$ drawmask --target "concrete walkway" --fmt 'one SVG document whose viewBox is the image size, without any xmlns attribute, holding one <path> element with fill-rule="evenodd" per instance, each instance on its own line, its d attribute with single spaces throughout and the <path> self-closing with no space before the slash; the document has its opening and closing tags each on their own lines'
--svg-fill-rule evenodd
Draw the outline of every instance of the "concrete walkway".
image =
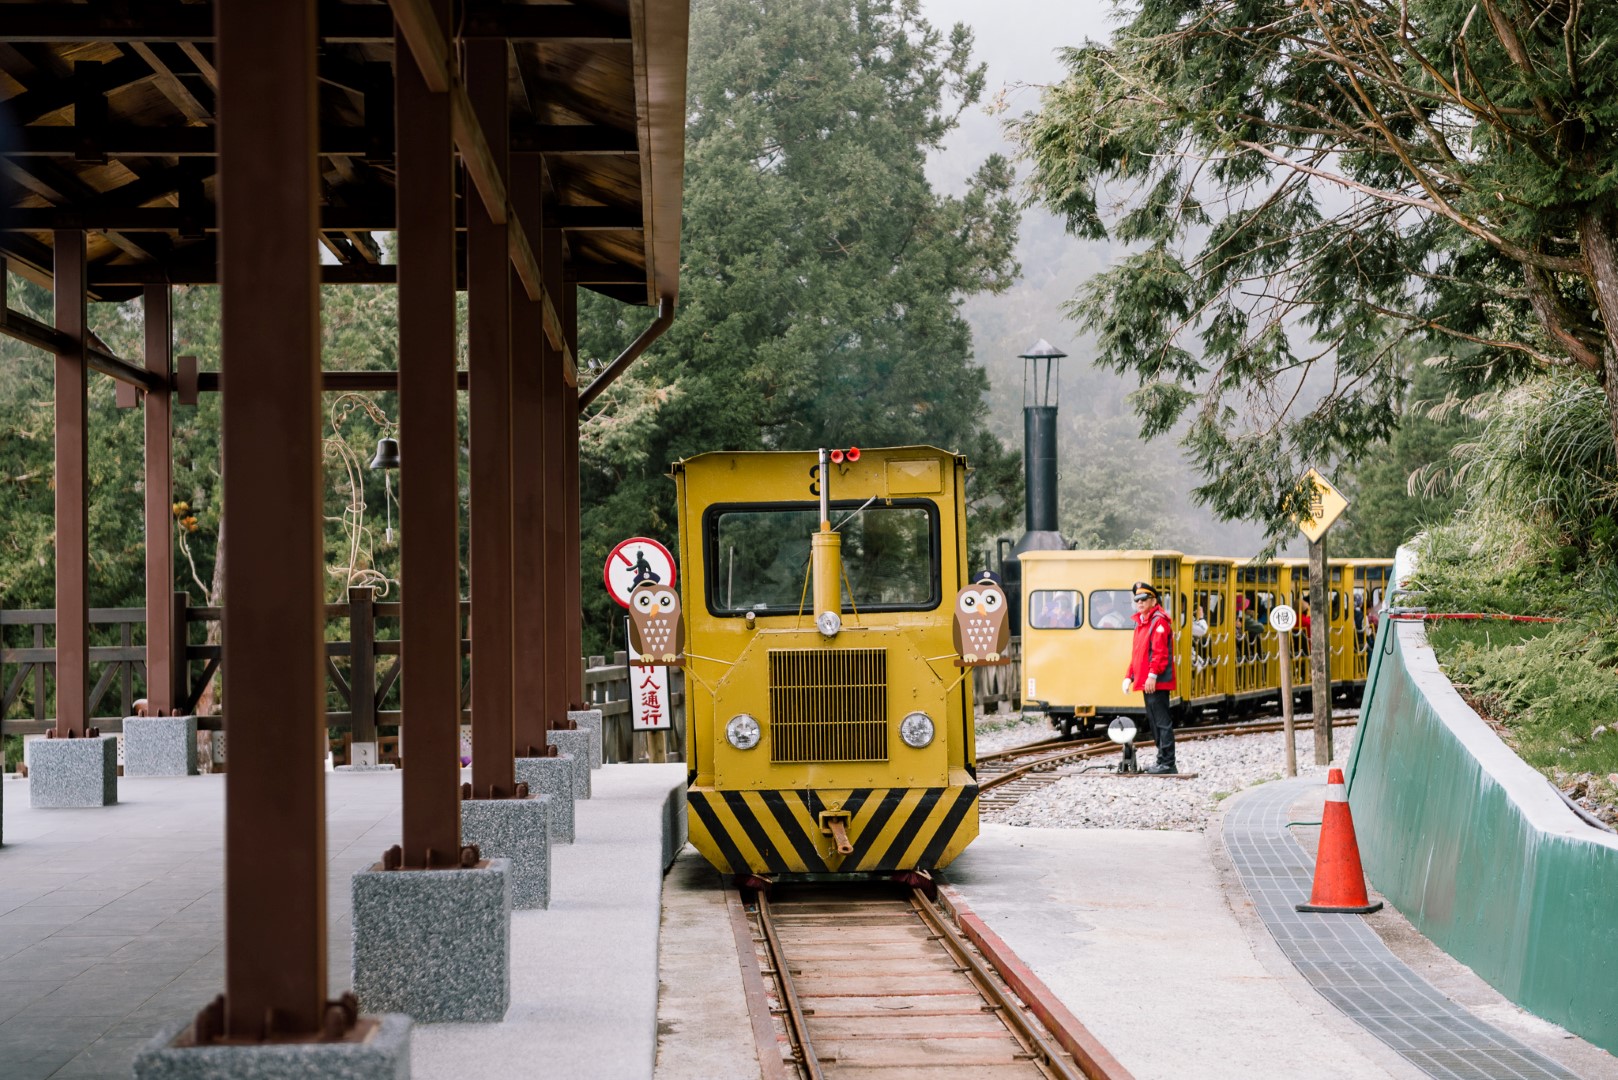
<svg viewBox="0 0 1618 1080">
<path fill-rule="evenodd" d="M 1228 902 L 1206 836 L 1193 833 L 1116 830 L 1042 829 L 986 824 L 980 837 L 944 874 L 966 900 L 1138 1080 L 1248 1080 L 1253 1077 L 1322 1080 L 1412 1080 L 1421 1074 L 1347 1021 L 1313 992 L 1257 926 L 1250 935 Z"/>
<path fill-rule="evenodd" d="M 32 810 L 25 780 L 6 781 L 6 844 L 0 848 L 0 1079 L 127 1080 L 134 1052 L 169 1020 L 188 1019 L 223 988 L 222 810 L 224 775 L 170 779 L 122 778 L 116 806 L 81 810 Z M 577 843 L 552 849 L 552 907 L 513 916 L 513 1004 L 504 1024 L 419 1026 L 413 1042 L 414 1076 L 431 1080 L 551 1076 L 636 1080 L 650 1075 L 656 1036 L 658 896 L 666 847 L 670 800 L 684 796 L 684 766 L 609 765 L 593 773 L 593 799 L 577 804 Z M 374 863 L 399 837 L 400 773 L 350 773 L 328 775 L 328 973 L 333 996 L 350 986 L 349 879 L 354 871 Z"/>
<path fill-rule="evenodd" d="M 1319 1080 L 1422 1080 L 1432 1074 L 1327 1000 L 1267 929 L 1233 865 L 1219 827 L 1206 834 L 1146 831 L 1050 829 L 990 825 L 943 876 L 1138 1080 L 1247 1080 L 1252 1077 Z M 657 1080 L 758 1077 L 755 1044 L 741 1013 L 745 1003 L 737 950 L 718 875 L 688 849 L 665 880 Z M 1386 972 L 1408 961 L 1481 1029 L 1491 1020 L 1539 1060 L 1557 1059 L 1583 1080 L 1618 1079 L 1618 1062 L 1598 1049 L 1504 1002 L 1470 972 L 1417 935 L 1395 911 L 1342 918 L 1371 927 L 1394 942 Z M 1224 819 L 1248 820 L 1244 804 L 1286 807 L 1284 820 L 1318 820 L 1324 787 L 1317 783 L 1306 788 L 1266 784 L 1229 801 Z M 1308 896 L 1308 878 L 1275 885 L 1287 903 Z M 1530 1076 L 1501 1060 L 1492 1077 Z M 1300 868 L 1310 863 L 1303 849 L 1282 833 Z M 1305 948 L 1318 957 L 1331 954 L 1310 937 Z"/>
</svg>

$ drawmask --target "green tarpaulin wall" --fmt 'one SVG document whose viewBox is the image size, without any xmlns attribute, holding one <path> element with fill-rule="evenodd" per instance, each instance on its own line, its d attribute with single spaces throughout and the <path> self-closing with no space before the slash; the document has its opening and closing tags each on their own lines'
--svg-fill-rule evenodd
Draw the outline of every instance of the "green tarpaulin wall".
<svg viewBox="0 0 1618 1080">
<path fill-rule="evenodd" d="M 1581 821 L 1540 774 L 1520 760 L 1460 697 L 1439 669 L 1421 622 L 1382 619 L 1368 677 L 1361 720 L 1349 765 L 1350 804 L 1365 869 L 1373 885 L 1424 934 L 1511 1000 L 1611 1052 L 1618 1053 L 1618 837 Z"/>
</svg>

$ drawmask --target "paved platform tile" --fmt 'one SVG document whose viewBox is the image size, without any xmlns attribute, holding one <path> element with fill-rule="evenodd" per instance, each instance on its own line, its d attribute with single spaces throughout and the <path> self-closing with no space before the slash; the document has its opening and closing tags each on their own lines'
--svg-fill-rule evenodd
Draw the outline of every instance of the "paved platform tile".
<svg viewBox="0 0 1618 1080">
<path fill-rule="evenodd" d="M 1233 802 L 1224 820 L 1224 839 L 1232 861 L 1260 917 L 1286 955 L 1325 999 L 1420 1070 L 1440 1080 L 1579 1080 L 1571 1072 L 1479 1018 L 1438 991 L 1394 955 L 1367 922 L 1357 915 L 1298 912 L 1292 906 L 1310 896 L 1314 861 L 1287 831 L 1288 808 L 1307 788 L 1324 782 L 1317 777 L 1271 782 Z"/>
</svg>

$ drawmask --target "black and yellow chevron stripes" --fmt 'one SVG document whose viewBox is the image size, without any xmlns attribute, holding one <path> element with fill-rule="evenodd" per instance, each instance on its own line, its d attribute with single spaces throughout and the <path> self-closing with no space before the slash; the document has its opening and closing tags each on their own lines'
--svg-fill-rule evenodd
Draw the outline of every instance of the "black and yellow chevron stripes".
<svg viewBox="0 0 1618 1080">
<path fill-rule="evenodd" d="M 976 785 L 929 788 L 854 789 L 842 799 L 840 809 L 849 815 L 848 834 L 854 850 L 847 856 L 838 855 L 832 838 L 821 831 L 820 812 L 826 808 L 819 793 L 812 790 L 740 791 L 693 787 L 688 791 L 690 841 L 721 872 L 771 875 L 872 872 L 938 868 L 948 864 L 978 833 Z"/>
</svg>

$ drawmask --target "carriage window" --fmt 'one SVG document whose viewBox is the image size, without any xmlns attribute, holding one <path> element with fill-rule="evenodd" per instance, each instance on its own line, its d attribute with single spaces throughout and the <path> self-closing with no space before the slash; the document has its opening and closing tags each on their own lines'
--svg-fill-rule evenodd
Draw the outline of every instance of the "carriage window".
<svg viewBox="0 0 1618 1080">
<path fill-rule="evenodd" d="M 1133 599 L 1131 590 L 1095 590 L 1090 593 L 1090 626 L 1101 629 L 1133 629 Z"/>
<path fill-rule="evenodd" d="M 804 589 L 808 580 L 811 538 L 819 525 L 819 508 L 812 506 L 711 508 L 707 516 L 707 577 L 709 609 L 719 615 L 744 613 L 793 614 L 813 607 Z M 833 503 L 831 518 L 841 536 L 844 611 L 849 613 L 849 589 L 853 591 L 853 607 L 862 610 L 931 610 L 941 598 L 936 507 L 919 501 L 909 504 L 869 505 Z"/>
<path fill-rule="evenodd" d="M 1029 626 L 1036 629 L 1069 629 L 1082 627 L 1082 596 L 1077 590 L 1037 590 L 1031 593 L 1029 600 Z"/>
</svg>

